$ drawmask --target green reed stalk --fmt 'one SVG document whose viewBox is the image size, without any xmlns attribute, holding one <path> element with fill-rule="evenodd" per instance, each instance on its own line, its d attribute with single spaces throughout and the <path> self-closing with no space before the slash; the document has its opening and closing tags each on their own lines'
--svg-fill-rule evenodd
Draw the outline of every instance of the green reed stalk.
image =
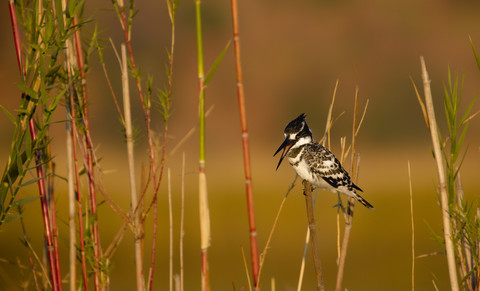
<svg viewBox="0 0 480 291">
<path fill-rule="evenodd" d="M 208 259 L 208 249 L 210 245 L 210 222 L 208 202 L 207 181 L 205 169 L 205 83 L 204 64 L 201 13 L 201 0 L 195 0 L 196 29 L 197 51 L 197 61 L 199 92 L 199 201 L 200 221 L 201 243 L 201 290 L 206 291 L 210 290 Z"/>
</svg>

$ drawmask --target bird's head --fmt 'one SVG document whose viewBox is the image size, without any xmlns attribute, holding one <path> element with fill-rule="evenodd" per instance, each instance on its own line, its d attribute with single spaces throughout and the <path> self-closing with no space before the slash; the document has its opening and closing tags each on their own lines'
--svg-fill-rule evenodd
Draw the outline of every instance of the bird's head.
<svg viewBox="0 0 480 291">
<path fill-rule="evenodd" d="M 309 129 L 305 120 L 307 116 L 303 113 L 296 118 L 290 122 L 288 124 L 285 128 L 284 133 L 285 139 L 275 153 L 274 156 L 281 150 L 283 149 L 277 168 L 278 168 L 285 157 L 292 147 L 296 147 L 302 144 L 308 143 L 312 141 L 312 133 L 310 129 Z"/>
</svg>

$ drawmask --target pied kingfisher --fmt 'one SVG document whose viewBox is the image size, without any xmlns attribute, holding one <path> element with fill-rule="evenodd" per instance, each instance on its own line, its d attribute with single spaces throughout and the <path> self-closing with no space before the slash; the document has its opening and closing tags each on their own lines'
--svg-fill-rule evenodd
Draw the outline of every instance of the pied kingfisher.
<svg viewBox="0 0 480 291">
<path fill-rule="evenodd" d="M 336 157 L 327 149 L 313 140 L 312 133 L 305 120 L 306 114 L 302 114 L 287 125 L 284 131 L 285 139 L 273 156 L 283 149 L 283 151 L 277 167 L 278 168 L 285 157 L 287 157 L 289 162 L 301 178 L 311 183 L 313 187 L 329 190 L 333 192 L 341 193 L 354 198 L 366 207 L 370 209 L 375 208 L 368 202 L 355 192 L 356 190 L 363 191 L 352 182 L 348 173 L 342 166 Z"/>
</svg>

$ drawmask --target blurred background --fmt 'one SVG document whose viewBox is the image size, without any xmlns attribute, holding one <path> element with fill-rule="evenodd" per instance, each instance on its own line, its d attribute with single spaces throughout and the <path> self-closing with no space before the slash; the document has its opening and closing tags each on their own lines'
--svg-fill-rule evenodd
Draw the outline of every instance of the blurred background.
<svg viewBox="0 0 480 291">
<path fill-rule="evenodd" d="M 346 263 L 344 286 L 350 290 L 405 290 L 411 287 L 411 230 L 407 162 L 411 162 L 415 229 L 415 255 L 442 251 L 442 246 L 435 241 L 434 232 L 441 234 L 441 217 L 436 190 L 436 174 L 431 153 L 430 138 L 410 77 L 423 94 L 419 57 L 424 56 L 431 81 L 437 116 L 442 132 L 446 134 L 443 101 L 448 69 L 464 81 L 462 113 L 480 91 L 480 73 L 475 62 L 469 38 L 480 48 L 480 4 L 476 1 L 392 1 L 370 0 L 318 1 L 306 0 L 294 1 L 239 1 L 241 43 L 259 248 L 263 250 L 276 214 L 287 189 L 294 177 L 294 172 L 287 163 L 275 171 L 278 160 L 273 154 L 283 140 L 283 130 L 286 124 L 301 113 L 307 113 L 307 122 L 318 140 L 323 134 L 327 115 L 337 78 L 339 82 L 333 116 L 340 116 L 332 130 L 332 151 L 340 156 L 340 138 L 346 136 L 350 145 L 355 89 L 358 85 L 360 109 L 369 101 L 366 116 L 356 143 L 356 149 L 361 155 L 359 185 L 364 191 L 363 197 L 376 207 L 373 212 L 358 205 Z M 243 265 L 241 248 L 249 254 L 248 231 L 239 116 L 237 105 L 235 66 L 231 45 L 207 89 L 207 108 L 214 107 L 207 119 L 207 173 L 212 225 L 212 245 L 210 249 L 210 270 L 212 290 L 246 290 L 247 281 Z M 89 62 L 88 89 L 92 132 L 97 156 L 102 157 L 103 181 L 111 196 L 125 209 L 129 208 L 126 153 L 121 126 L 98 57 L 95 53 Z M 167 152 L 171 151 L 198 120 L 198 101 L 194 1 L 181 1 L 177 13 L 172 108 Z M 187 290 L 200 290 L 200 247 L 198 213 L 198 136 L 197 132 L 169 158 L 173 198 L 175 273 L 179 272 L 178 253 L 182 152 L 186 155 L 185 268 Z M 262 286 L 268 291 L 273 279 L 278 290 L 296 290 L 306 230 L 305 204 L 301 185 L 298 181 L 287 200 L 271 243 L 262 273 Z M 133 21 L 132 42 L 136 63 L 145 78 L 152 75 L 155 87 L 162 88 L 165 84 L 166 49 L 170 46 L 170 27 L 166 5 L 163 1 L 137 1 L 136 6 L 139 12 Z M 27 251 L 20 241 L 22 230 L 16 221 L 0 228 L 0 258 L 8 261 L 0 263 L 0 290 L 20 290 L 19 283 L 29 277 L 29 272 L 16 264 L 27 264 Z M 327 291 L 334 288 L 336 272 L 336 196 L 320 190 L 316 204 L 316 216 Z M 107 68 L 117 96 L 121 96 L 119 67 L 108 38 L 119 48 L 123 35 L 110 1 L 87 1 L 85 14 L 95 20 L 87 25 L 90 30 L 97 24 L 104 42 Z M 0 68 L 1 104 L 13 113 L 19 103 L 19 78 L 7 5 L 0 12 Z M 204 46 L 207 70 L 232 36 L 230 2 L 211 0 L 202 3 Z M 464 145 L 469 149 L 461 172 L 466 194 L 470 200 L 478 200 L 479 189 L 478 168 L 480 160 L 480 123 L 477 118 L 471 122 Z M 131 290 L 135 289 L 133 238 L 128 232 L 112 261 L 111 276 L 112 290 Z M 159 199 L 159 236 L 155 290 L 168 289 L 168 212 L 165 174 Z M 434 290 L 432 279 L 442 291 L 449 288 L 445 255 L 416 259 L 415 282 L 418 290 Z M 58 180 L 56 186 L 63 275 L 67 274 L 67 200 L 64 182 Z M 25 226 L 35 248 L 40 254 L 43 241 L 39 202 L 35 201 L 26 206 Z M 99 214 L 102 248 L 107 247 L 121 226 L 121 220 L 103 203 Z M 59 175 L 65 175 L 65 123 L 52 124 L 52 152 L 55 156 Z M 140 132 L 136 142 L 138 172 L 147 161 L 144 124 L 138 99 L 133 99 L 134 121 Z M 5 114 L 0 114 L 0 166 L 6 165 L 13 126 Z M 314 285 L 313 265 L 309 250 L 303 290 L 312 290 Z M 150 257 L 152 224 L 149 220 L 146 226 L 146 263 Z M 160 135 L 163 128 L 159 114 L 154 120 L 154 131 Z M 38 196 L 36 187 L 29 187 L 21 195 Z M 63 109 L 59 109 L 57 120 L 64 120 Z M 475 104 L 472 112 L 479 111 L 480 105 Z M 137 95 L 131 82 L 132 97 Z M 347 158 L 344 168 L 351 169 Z"/>
</svg>

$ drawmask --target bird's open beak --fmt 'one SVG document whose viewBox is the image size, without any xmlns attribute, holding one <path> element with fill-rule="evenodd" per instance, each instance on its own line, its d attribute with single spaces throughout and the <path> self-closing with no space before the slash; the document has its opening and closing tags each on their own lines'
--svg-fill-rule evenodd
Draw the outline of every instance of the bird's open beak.
<svg viewBox="0 0 480 291">
<path fill-rule="evenodd" d="M 283 151 L 281 157 L 277 166 L 276 169 L 278 169 L 278 168 L 288 152 L 293 144 L 294 144 L 294 141 L 289 139 L 288 137 L 287 137 L 277 150 L 274 155 L 275 156 L 279 151 L 283 149 Z"/>
</svg>

